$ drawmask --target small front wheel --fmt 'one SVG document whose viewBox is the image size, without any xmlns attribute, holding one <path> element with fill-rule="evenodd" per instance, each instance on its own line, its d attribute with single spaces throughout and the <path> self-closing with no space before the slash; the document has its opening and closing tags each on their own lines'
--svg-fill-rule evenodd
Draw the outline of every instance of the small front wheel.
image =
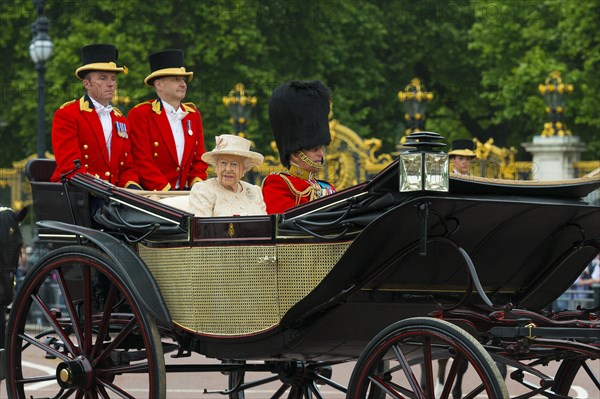
<svg viewBox="0 0 600 399">
<path fill-rule="evenodd" d="M 495 363 L 480 343 L 459 327 L 442 320 L 431 318 L 411 318 L 392 324 L 376 336 L 367 346 L 359 358 L 351 376 L 347 399 L 362 399 L 379 397 L 432 399 L 437 397 L 446 399 L 450 397 L 461 363 L 467 362 L 475 372 L 468 385 L 463 387 L 462 398 L 473 398 L 479 395 L 496 399 L 509 398 L 505 383 Z M 451 364 L 445 386 L 439 397 L 434 395 L 434 362 L 442 359 L 451 359 Z"/>
<path fill-rule="evenodd" d="M 137 397 L 166 398 L 166 379 L 162 345 L 156 323 L 134 297 L 131 288 L 123 284 L 113 271 L 116 267 L 111 259 L 96 249 L 80 246 L 59 248 L 47 255 L 29 271 L 18 293 L 8 322 L 7 349 L 7 390 L 9 398 L 106 398 L 110 397 L 129 398 Z"/>
</svg>

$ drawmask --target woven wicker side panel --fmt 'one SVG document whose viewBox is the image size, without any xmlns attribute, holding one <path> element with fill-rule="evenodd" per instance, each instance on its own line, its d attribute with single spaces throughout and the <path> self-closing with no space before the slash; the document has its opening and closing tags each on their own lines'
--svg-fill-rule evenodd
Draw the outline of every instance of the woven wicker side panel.
<svg viewBox="0 0 600 399">
<path fill-rule="evenodd" d="M 305 244 L 285 244 L 277 245 L 280 307 L 281 315 L 285 314 L 291 307 L 303 298 L 316 287 L 336 264 L 352 242 L 343 242 L 341 243 Z"/>
<path fill-rule="evenodd" d="M 275 257 L 275 246 L 255 246 L 172 248 L 151 248 L 139 246 L 140 255 L 154 276 L 174 321 L 186 328 L 199 333 L 222 335 L 239 335 L 259 332 L 276 325 L 280 320 L 277 302 L 276 263 L 260 262 L 258 258 Z"/>
</svg>

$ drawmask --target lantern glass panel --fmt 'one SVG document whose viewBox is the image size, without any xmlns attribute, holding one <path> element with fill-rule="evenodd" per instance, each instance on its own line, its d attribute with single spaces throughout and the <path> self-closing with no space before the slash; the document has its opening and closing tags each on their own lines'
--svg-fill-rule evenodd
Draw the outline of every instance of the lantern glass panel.
<svg viewBox="0 0 600 399">
<path fill-rule="evenodd" d="M 53 47 L 53 43 L 49 40 L 36 38 L 35 40 L 30 43 L 29 50 L 30 56 L 34 63 L 43 62 L 48 60 L 52 54 Z"/>
<path fill-rule="evenodd" d="M 423 175 L 422 164 L 422 153 L 406 153 L 400 155 L 399 162 L 400 192 L 418 191 L 422 190 L 422 179 Z"/>
<path fill-rule="evenodd" d="M 447 154 L 443 153 L 425 153 L 425 190 L 430 191 L 440 191 L 447 192 L 449 188 L 449 158 Z"/>
</svg>

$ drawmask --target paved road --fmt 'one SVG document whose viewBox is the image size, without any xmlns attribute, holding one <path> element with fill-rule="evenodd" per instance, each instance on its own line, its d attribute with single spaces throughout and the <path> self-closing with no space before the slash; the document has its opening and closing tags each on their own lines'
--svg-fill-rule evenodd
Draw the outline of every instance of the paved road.
<svg viewBox="0 0 600 399">
<path fill-rule="evenodd" d="M 167 375 L 168 399 L 197 399 L 226 398 L 226 396 L 214 393 L 205 394 L 203 389 L 214 390 L 226 389 L 227 383 L 227 377 L 219 373 L 173 373 Z M 54 374 L 57 361 L 45 359 L 26 359 L 26 366 L 35 370 L 42 374 Z M 258 399 L 269 398 L 279 385 L 272 384 L 256 388 L 246 392 L 246 399 Z M 353 367 L 353 363 L 335 366 L 332 378 L 343 385 L 347 384 Z M 600 399 L 600 392 L 587 381 L 577 388 L 577 398 Z M 167 364 L 201 364 L 214 363 L 214 360 L 209 360 L 199 355 L 194 355 L 190 358 L 176 359 L 166 358 Z M 344 397 L 343 393 L 326 386 L 322 388 L 324 398 L 338 399 Z M 514 381 L 508 381 L 509 392 L 513 397 L 526 391 L 518 386 Z M 39 397 L 43 397 L 56 392 L 43 389 L 49 385 L 45 382 L 37 385 Z M 590 362 L 591 369 L 600 375 L 600 361 Z M 130 391 L 139 398 L 148 397 L 144 390 L 134 390 Z M 0 398 L 6 398 L 6 388 L 3 382 L 0 392 Z M 553 375 L 556 365 L 545 368 L 549 375 Z M 469 380 L 469 374 L 466 374 L 465 381 Z M 248 381 L 252 376 L 248 375 L 245 380 Z M 531 377 L 527 380 L 536 383 Z M 533 398 L 542 398 L 542 396 L 537 396 Z"/>
</svg>

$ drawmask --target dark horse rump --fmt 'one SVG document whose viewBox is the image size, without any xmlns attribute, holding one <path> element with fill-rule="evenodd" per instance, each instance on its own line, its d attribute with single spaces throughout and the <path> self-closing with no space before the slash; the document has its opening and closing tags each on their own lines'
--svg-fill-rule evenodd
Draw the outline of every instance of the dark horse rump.
<svg viewBox="0 0 600 399">
<path fill-rule="evenodd" d="M 24 219 L 27 214 L 28 208 L 24 208 L 17 213 L 13 212 L 11 208 L 0 208 L 0 302 L 0 306 L 8 305 L 12 302 L 14 295 L 14 275 L 18 265 L 18 261 L 23 244 L 23 240 L 19 224 Z"/>
</svg>

